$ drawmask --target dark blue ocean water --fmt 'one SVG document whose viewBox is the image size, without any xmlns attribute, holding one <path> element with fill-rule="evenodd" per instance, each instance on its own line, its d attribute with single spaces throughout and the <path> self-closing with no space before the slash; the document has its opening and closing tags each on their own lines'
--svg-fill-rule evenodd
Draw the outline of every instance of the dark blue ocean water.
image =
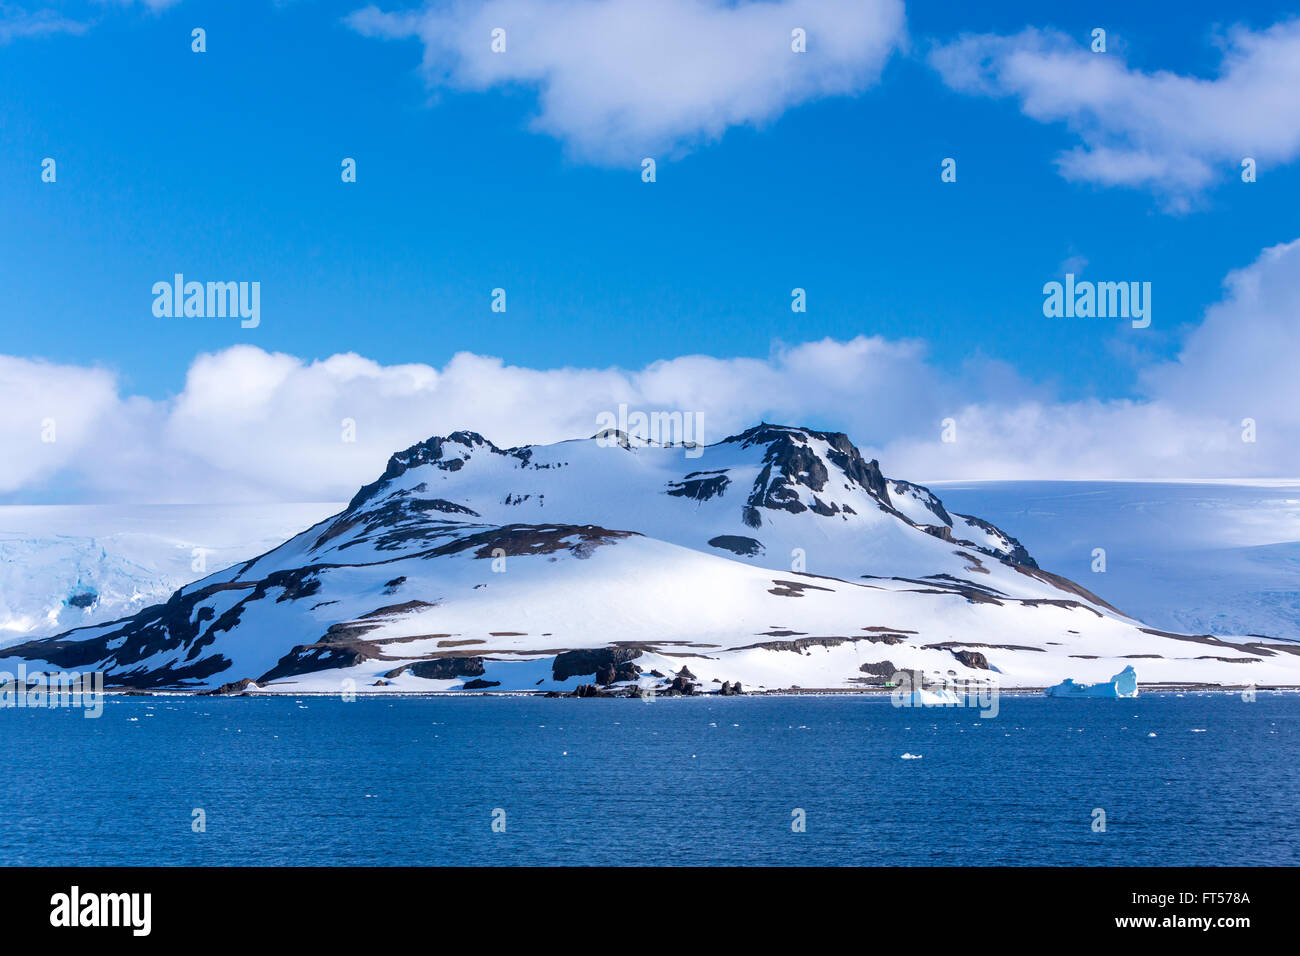
<svg viewBox="0 0 1300 956">
<path fill-rule="evenodd" d="M 1228 694 L 1149 695 L 1121 701 L 1003 697 L 999 716 L 981 720 L 974 709 L 897 709 L 880 696 L 597 700 L 475 697 L 341 700 L 330 698 L 110 698 L 101 719 L 86 720 L 78 710 L 0 710 L 0 862 L 7 864 L 920 864 L 1295 865 L 1300 854 L 1300 695 L 1260 694 L 1253 704 Z M 806 811 L 806 833 L 791 832 L 794 809 Z M 206 811 L 206 833 L 192 832 L 193 809 Z M 1091 829 L 1095 807 L 1108 815 L 1105 834 Z M 492 832 L 493 810 L 505 810 L 506 832 Z"/>
</svg>

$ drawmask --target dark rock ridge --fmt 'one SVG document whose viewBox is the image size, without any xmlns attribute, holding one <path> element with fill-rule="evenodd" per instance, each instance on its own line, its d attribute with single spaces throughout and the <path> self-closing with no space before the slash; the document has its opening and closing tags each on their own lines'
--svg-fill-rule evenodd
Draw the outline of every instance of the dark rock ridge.
<svg viewBox="0 0 1300 956">
<path fill-rule="evenodd" d="M 278 662 L 276 666 L 258 679 L 259 684 L 293 676 L 297 676 L 324 670 L 357 666 L 367 660 L 366 655 L 359 651 L 346 648 L 332 647 L 318 644 L 296 646 Z"/>
<path fill-rule="evenodd" d="M 460 677 L 477 677 L 485 673 L 484 662 L 481 657 L 461 656 L 450 656 L 416 662 L 398 667 L 384 674 L 384 677 L 391 680 L 408 671 L 414 676 L 425 679 L 450 679 Z"/>
<path fill-rule="evenodd" d="M 1010 545 L 1009 554 L 1005 556 L 986 548 L 964 541 L 958 543 L 969 545 L 984 553 L 1003 558 L 1013 564 L 1037 569 L 1038 565 L 1020 541 L 988 522 L 975 516 L 958 514 L 958 516 L 980 528 L 990 534 L 1005 539 Z"/>
<path fill-rule="evenodd" d="M 529 447 L 501 449 L 476 432 L 461 430 L 444 437 L 435 436 L 392 455 L 383 474 L 374 482 L 362 487 L 350 502 L 345 513 L 353 511 L 369 499 L 386 484 L 411 468 L 430 463 L 441 470 L 454 472 L 464 466 L 468 453 L 480 448 L 497 455 L 514 457 L 527 465 L 533 452 Z"/>
<path fill-rule="evenodd" d="M 910 492 L 922 500 L 926 507 L 947 526 L 951 526 L 953 522 L 951 517 L 946 510 L 938 497 L 933 494 L 927 487 L 900 479 L 892 479 L 893 483 L 901 493 L 906 493 Z"/>
<path fill-rule="evenodd" d="M 800 501 L 799 486 L 816 493 L 824 490 L 830 477 L 829 471 L 807 439 L 823 440 L 830 446 L 826 456 L 849 480 L 868 491 L 882 507 L 893 510 L 885 480 L 877 461 L 864 462 L 859 451 L 843 433 L 828 433 L 763 423 L 728 439 L 719 444 L 736 442 L 743 448 L 759 445 L 766 446 L 762 469 L 754 482 L 742 513 L 743 522 L 750 527 L 762 527 L 761 509 L 782 510 L 795 514 L 810 510 L 822 516 L 840 514 L 841 506 L 824 501 L 814 493 L 811 506 Z"/>
<path fill-rule="evenodd" d="M 1010 563 L 1037 568 L 1037 564 L 1019 541 L 987 522 L 973 516 L 957 515 L 1008 545 L 1006 553 L 957 537 L 952 530 L 953 520 L 940 501 L 928 488 L 895 479 L 896 488 L 916 494 L 941 524 L 933 525 L 919 524 L 899 511 L 890 496 L 889 485 L 876 459 L 866 460 L 846 434 L 763 423 L 718 444 L 737 443 L 743 448 L 758 445 L 766 446 L 763 469 L 755 480 L 741 514 L 747 527 L 762 527 L 762 509 L 783 510 L 793 514 L 809 511 L 827 518 L 853 509 L 824 501 L 816 493 L 825 490 L 832 474 L 809 441 L 818 439 L 828 445 L 824 457 L 854 485 L 860 487 L 875 499 L 877 506 L 927 533 Z M 801 501 L 799 487 L 813 491 L 811 505 Z"/>
<path fill-rule="evenodd" d="M 723 472 L 697 472 L 686 475 L 682 482 L 669 482 L 668 495 L 688 498 L 698 501 L 704 501 L 723 494 L 730 483 L 730 479 Z"/>
<path fill-rule="evenodd" d="M 895 676 L 899 671 L 895 664 L 888 660 L 860 665 L 859 670 L 863 673 L 870 675 L 869 679 L 864 679 L 863 683 L 882 685 Z"/>
</svg>

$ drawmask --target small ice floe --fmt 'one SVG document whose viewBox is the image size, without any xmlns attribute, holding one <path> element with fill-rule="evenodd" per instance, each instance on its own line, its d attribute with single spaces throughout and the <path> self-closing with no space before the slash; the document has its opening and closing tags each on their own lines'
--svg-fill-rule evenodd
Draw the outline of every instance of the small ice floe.
<svg viewBox="0 0 1300 956">
<path fill-rule="evenodd" d="M 907 760 L 916 760 L 923 759 L 923 755 L 917 754 L 913 754 L 909 752 L 905 752 L 900 759 Z"/>
</svg>

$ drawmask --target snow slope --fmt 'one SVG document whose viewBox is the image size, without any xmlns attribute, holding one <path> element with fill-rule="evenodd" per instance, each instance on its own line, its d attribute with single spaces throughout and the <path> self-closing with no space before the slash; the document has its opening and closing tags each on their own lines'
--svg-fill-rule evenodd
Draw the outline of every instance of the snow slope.
<svg viewBox="0 0 1300 956">
<path fill-rule="evenodd" d="M 212 571 L 271 549 L 291 535 L 339 509 L 337 504 L 285 504 L 273 505 L 0 506 L 0 647 L 80 626 L 124 617 L 165 599 L 176 589 Z M 196 559 L 207 566 L 195 570 Z"/>
<path fill-rule="evenodd" d="M 217 572 L 128 619 L 10 648 L 0 667 L 22 660 L 56 668 L 105 669 L 113 681 L 140 686 L 208 687 L 249 678 L 271 690 L 361 690 L 572 689 L 583 682 L 661 684 L 683 671 L 705 691 L 738 680 L 748 689 L 877 687 L 898 669 L 1017 686 L 1049 686 L 1062 680 L 1101 681 L 1132 664 L 1143 682 L 1300 684 L 1300 646 L 1273 641 L 1230 642 L 1147 629 L 1073 582 L 1041 569 L 1019 541 L 980 517 L 955 513 L 926 488 L 887 478 L 841 434 L 762 424 L 707 448 L 701 458 L 620 436 L 502 450 L 473 432 L 433 438 L 393 456 L 381 478 L 360 490 L 345 509 L 259 557 Z"/>
</svg>

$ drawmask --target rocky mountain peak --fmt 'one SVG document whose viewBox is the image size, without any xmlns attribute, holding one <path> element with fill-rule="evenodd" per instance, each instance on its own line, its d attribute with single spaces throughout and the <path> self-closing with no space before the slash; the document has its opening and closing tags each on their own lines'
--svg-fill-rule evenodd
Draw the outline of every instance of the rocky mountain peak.
<svg viewBox="0 0 1300 956">
<path fill-rule="evenodd" d="M 803 427 L 763 423 L 731 437 L 718 444 L 735 444 L 742 448 L 765 446 L 763 469 L 755 481 L 744 511 L 744 522 L 752 528 L 762 525 L 760 507 L 797 513 L 808 510 L 825 515 L 838 514 L 843 508 L 817 495 L 826 489 L 835 472 L 839 472 L 851 487 L 861 488 L 884 507 L 892 509 L 887 483 L 876 460 L 865 460 L 859 450 L 844 433 L 820 431 Z"/>
</svg>

